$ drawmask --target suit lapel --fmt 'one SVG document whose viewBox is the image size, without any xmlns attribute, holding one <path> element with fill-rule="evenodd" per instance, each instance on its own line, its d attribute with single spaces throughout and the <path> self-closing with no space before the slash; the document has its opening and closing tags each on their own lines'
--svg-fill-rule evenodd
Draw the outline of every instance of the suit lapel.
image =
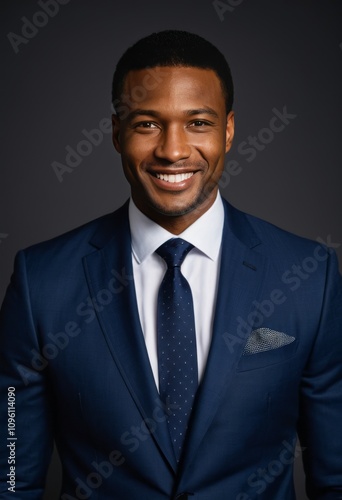
<svg viewBox="0 0 342 500">
<path fill-rule="evenodd" d="M 183 465 L 179 479 L 194 457 L 203 438 L 216 414 L 222 398 L 229 394 L 229 386 L 232 380 L 232 374 L 241 355 L 246 339 L 238 329 L 238 318 L 246 319 L 252 308 L 252 303 L 261 294 L 268 263 L 265 258 L 254 250 L 260 243 L 244 214 L 237 211 L 225 203 L 225 221 L 222 242 L 221 264 L 212 340 L 206 368 L 196 399 L 182 461 Z M 131 256 L 131 244 L 128 217 L 128 204 L 125 204 L 94 236 L 91 243 L 97 250 L 84 258 L 85 271 L 92 298 L 105 289 L 112 291 L 113 299 L 97 316 L 110 352 L 143 419 L 151 418 L 155 409 L 161 405 L 151 369 L 139 318 L 135 293 Z M 166 422 L 160 422 L 152 435 L 160 449 L 175 471 L 176 464 Z"/>
<path fill-rule="evenodd" d="M 85 272 L 92 297 L 96 298 L 101 293 L 108 297 L 108 290 L 112 296 L 112 300 L 97 314 L 100 325 L 110 352 L 143 419 L 151 419 L 156 409 L 161 407 L 159 396 L 154 380 L 139 319 L 133 276 L 131 252 L 131 243 L 128 216 L 128 203 L 118 211 L 114 213 L 112 218 L 105 228 L 101 227 L 90 243 L 98 249 L 84 259 Z M 152 435 L 160 449 L 170 463 L 172 467 L 176 467 L 175 459 L 170 440 L 166 422 L 161 422 L 158 418 L 158 424 Z"/>
<path fill-rule="evenodd" d="M 252 302 L 257 299 L 262 290 L 267 264 L 266 258 L 251 249 L 260 244 L 245 215 L 231 207 L 225 201 L 225 221 L 222 242 L 221 265 L 212 340 L 206 368 L 202 381 L 199 387 L 190 425 L 188 439 L 184 450 L 183 463 L 184 469 L 196 455 L 197 450 L 218 409 L 223 397 L 229 397 L 229 386 L 232 381 L 232 373 L 235 368 L 243 349 L 248 333 L 243 334 L 239 328 L 238 317 L 246 320 L 252 307 Z"/>
</svg>

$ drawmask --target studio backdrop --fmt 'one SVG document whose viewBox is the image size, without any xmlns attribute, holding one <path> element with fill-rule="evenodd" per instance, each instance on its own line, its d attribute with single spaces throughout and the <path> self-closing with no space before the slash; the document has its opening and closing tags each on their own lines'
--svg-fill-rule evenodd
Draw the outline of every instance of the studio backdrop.
<svg viewBox="0 0 342 500">
<path fill-rule="evenodd" d="M 334 248 L 342 263 L 342 180 L 341 165 L 342 11 L 341 2 L 330 0 L 258 0 L 144 0 L 37 0 L 8 0 L 2 2 L 2 107 L 3 139 L 1 173 L 0 218 L 1 302 L 12 273 L 14 256 L 19 249 L 62 233 L 119 207 L 129 197 L 129 188 L 121 170 L 120 158 L 111 143 L 111 82 L 116 63 L 125 49 L 140 38 L 152 32 L 167 29 L 182 29 L 204 36 L 221 50 L 230 64 L 235 84 L 235 106 L 236 134 L 231 152 L 227 155 L 224 172 L 220 184 L 221 193 L 236 207 L 299 235 L 322 242 Z M 57 500 L 59 491 L 60 467 L 56 453 L 51 465 L 46 488 L 46 500 Z M 297 495 L 299 500 L 306 500 L 300 452 L 295 461 Z M 315 266 L 311 259 L 303 270 L 309 280 Z"/>
</svg>

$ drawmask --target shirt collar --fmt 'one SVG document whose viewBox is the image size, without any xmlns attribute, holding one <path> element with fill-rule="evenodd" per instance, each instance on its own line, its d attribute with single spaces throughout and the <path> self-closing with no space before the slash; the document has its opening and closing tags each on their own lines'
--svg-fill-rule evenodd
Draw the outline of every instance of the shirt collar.
<svg viewBox="0 0 342 500">
<path fill-rule="evenodd" d="M 205 213 L 183 232 L 177 236 L 182 238 L 187 241 L 214 261 L 218 259 L 220 249 L 224 219 L 224 209 L 222 200 L 219 191 L 215 201 Z M 143 214 L 136 206 L 131 197 L 129 205 L 129 220 L 132 239 L 132 252 L 139 265 L 161 245 L 167 240 L 176 236 L 163 228 Z"/>
</svg>

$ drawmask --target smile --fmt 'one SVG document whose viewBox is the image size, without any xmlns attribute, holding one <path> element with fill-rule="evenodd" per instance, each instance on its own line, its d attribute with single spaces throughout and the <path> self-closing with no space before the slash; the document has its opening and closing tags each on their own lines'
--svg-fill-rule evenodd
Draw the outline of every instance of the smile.
<svg viewBox="0 0 342 500">
<path fill-rule="evenodd" d="M 155 176 L 159 179 L 172 183 L 178 183 L 183 181 L 192 177 L 194 173 L 192 172 L 188 172 L 190 173 L 172 174 L 166 174 L 156 173 Z"/>
</svg>

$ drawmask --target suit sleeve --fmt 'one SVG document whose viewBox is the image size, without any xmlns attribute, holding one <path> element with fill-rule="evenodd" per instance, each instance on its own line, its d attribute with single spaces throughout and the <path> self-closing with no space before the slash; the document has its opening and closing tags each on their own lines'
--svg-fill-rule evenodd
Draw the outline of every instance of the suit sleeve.
<svg viewBox="0 0 342 500">
<path fill-rule="evenodd" d="M 319 327 L 314 345 L 304 373 L 300 396 L 300 408 L 299 437 L 301 444 L 305 449 L 303 459 L 306 476 L 306 485 L 308 497 L 312 500 L 333 500 L 342 499 L 342 280 L 338 270 L 337 259 L 335 253 L 331 253 L 328 259 L 324 298 Z"/>
<path fill-rule="evenodd" d="M 34 352 L 39 352 L 40 348 L 31 305 L 24 252 L 19 252 L 16 258 L 14 272 L 0 314 L 0 423 L 0 499 L 25 499 L 37 500 L 42 498 L 47 470 L 50 460 L 53 446 L 51 406 L 49 402 L 51 397 L 46 370 L 41 370 L 33 361 Z M 11 489 L 14 481 L 15 487 Z"/>
</svg>

